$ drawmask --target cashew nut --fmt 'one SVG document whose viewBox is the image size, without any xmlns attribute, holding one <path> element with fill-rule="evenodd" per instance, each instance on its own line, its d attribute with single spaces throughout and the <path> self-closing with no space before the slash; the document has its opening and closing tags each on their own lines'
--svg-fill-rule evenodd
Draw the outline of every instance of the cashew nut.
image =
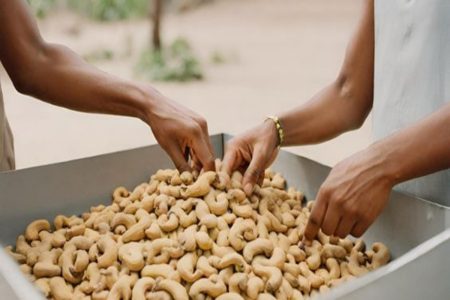
<svg viewBox="0 0 450 300">
<path fill-rule="evenodd" d="M 145 263 L 143 252 L 143 243 L 132 242 L 131 243 L 125 244 L 120 247 L 118 253 L 119 258 L 130 271 L 134 271 L 138 272 L 144 267 Z"/>
<path fill-rule="evenodd" d="M 173 299 L 188 300 L 189 298 L 185 288 L 181 284 L 174 280 L 166 279 L 162 279 L 164 280 L 157 281 L 155 289 L 158 290 L 162 290 L 166 291 L 171 295 Z"/>
<path fill-rule="evenodd" d="M 39 239 L 39 232 L 44 230 L 46 231 L 50 230 L 50 224 L 47 220 L 43 219 L 39 220 L 34 221 L 28 225 L 25 231 L 25 238 L 29 241 L 33 241 Z"/>
</svg>

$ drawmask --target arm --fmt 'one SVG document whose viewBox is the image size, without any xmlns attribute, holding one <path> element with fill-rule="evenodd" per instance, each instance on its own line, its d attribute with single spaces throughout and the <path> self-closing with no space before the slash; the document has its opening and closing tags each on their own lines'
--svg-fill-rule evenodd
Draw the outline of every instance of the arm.
<svg viewBox="0 0 450 300">
<path fill-rule="evenodd" d="M 305 237 L 309 240 L 313 239 L 320 228 L 326 234 L 344 237 L 350 233 L 357 237 L 361 236 L 380 214 L 388 201 L 390 192 L 393 186 L 404 181 L 433 173 L 450 167 L 450 103 L 443 108 L 421 121 L 390 136 L 353 155 L 335 166 L 320 189 L 305 231 Z"/>
<path fill-rule="evenodd" d="M 373 95 L 374 34 L 373 13 L 373 0 L 366 0 L 364 6 L 364 10 L 356 31 L 353 36 L 348 47 L 343 65 L 336 80 L 316 95 L 306 104 L 280 115 L 280 120 L 285 132 L 285 146 L 318 143 L 330 139 L 350 130 L 358 128 L 362 125 L 372 107 Z M 247 168 L 243 184 L 249 194 L 254 185 L 264 175 L 264 169 L 270 165 L 277 154 L 278 138 L 273 122 L 269 120 L 234 139 L 227 145 L 226 154 L 224 158 L 224 167 L 227 172 L 240 168 Z"/>
<path fill-rule="evenodd" d="M 401 131 L 373 145 L 371 149 L 383 156 L 386 167 L 385 176 L 391 180 L 394 185 L 411 179 L 427 175 L 442 170 L 450 168 L 450 103 L 420 122 Z"/>
<path fill-rule="evenodd" d="M 356 30 L 348 46 L 343 64 L 336 80 L 316 95 L 306 104 L 278 116 L 285 132 L 285 141 L 283 146 L 314 144 L 329 140 L 347 131 L 360 128 L 364 122 L 372 107 L 373 99 L 374 42 L 373 0 L 365 1 L 362 15 Z"/>
<path fill-rule="evenodd" d="M 46 43 L 40 35 L 36 23 L 22 0 L 2 0 L 0 6 L 0 59 L 18 91 L 56 105 L 84 112 L 102 113 L 129 116 L 141 119 L 151 127 L 156 138 L 171 157 L 178 168 L 184 170 L 189 168 L 183 153 L 187 148 L 191 149 L 195 159 L 208 169 L 213 169 L 213 156 L 205 120 L 193 112 L 166 98 L 151 87 L 146 85 L 140 85 L 120 79 L 100 71 L 84 62 L 80 57 L 65 47 L 58 45 Z"/>
</svg>

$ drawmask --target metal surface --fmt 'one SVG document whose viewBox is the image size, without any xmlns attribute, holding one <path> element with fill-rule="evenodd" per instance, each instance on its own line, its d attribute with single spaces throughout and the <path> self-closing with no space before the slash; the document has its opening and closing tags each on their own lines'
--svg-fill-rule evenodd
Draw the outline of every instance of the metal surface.
<svg viewBox="0 0 450 300">
<path fill-rule="evenodd" d="M 121 184 L 130 189 L 142 182 L 147 181 L 150 175 L 160 168 L 174 167 L 169 159 L 158 145 L 146 147 L 63 163 L 4 173 L 0 173 L 0 243 L 4 245 L 13 244 L 16 236 L 22 233 L 29 222 L 39 218 L 53 219 L 57 214 L 79 214 L 94 205 L 110 203 L 112 190 Z M 368 298 L 380 288 L 385 288 L 396 296 L 398 292 L 393 286 L 396 274 L 406 267 L 393 268 L 399 264 L 412 268 L 417 267 L 414 261 L 431 260 L 437 264 L 444 251 L 436 249 L 446 246 L 448 251 L 448 241 L 436 245 L 429 241 L 420 247 L 413 249 L 450 226 L 450 214 L 447 208 L 410 196 L 394 192 L 384 212 L 363 238 L 370 244 L 374 241 L 382 241 L 389 246 L 396 260 L 388 266 L 342 286 L 336 290 L 335 298 L 346 298 L 361 293 Z M 319 187 L 331 169 L 310 160 L 282 150 L 272 169 L 282 172 L 289 184 L 302 190 L 309 200 L 314 199 Z M 6 295 L 12 291 L 17 295 L 17 299 L 38 299 L 31 284 L 22 276 L 19 269 L 12 261 L 3 254 L 0 257 L 0 295 Z M 231 136 L 225 135 L 212 136 L 212 142 L 218 157 L 222 157 L 224 142 Z M 448 267 L 446 276 L 434 283 L 437 289 L 446 290 L 449 276 Z M 422 251 L 422 246 L 430 247 L 430 251 Z M 428 285 L 426 281 L 422 286 L 412 287 L 418 289 Z M 9 296 L 1 299 L 15 299 Z"/>
<path fill-rule="evenodd" d="M 9 300 L 22 299 L 26 300 L 43 299 L 41 295 L 27 279 L 23 275 L 15 261 L 12 260 L 4 251 L 0 251 L 0 299 Z"/>
<path fill-rule="evenodd" d="M 401 300 L 420 299 L 450 299 L 450 229 L 447 230 L 424 243 L 420 245 L 412 251 L 393 261 L 385 267 L 358 279 L 334 289 L 328 294 L 319 298 L 323 300 L 341 299 L 352 300 L 364 299 L 368 300 L 391 299 Z"/>
</svg>

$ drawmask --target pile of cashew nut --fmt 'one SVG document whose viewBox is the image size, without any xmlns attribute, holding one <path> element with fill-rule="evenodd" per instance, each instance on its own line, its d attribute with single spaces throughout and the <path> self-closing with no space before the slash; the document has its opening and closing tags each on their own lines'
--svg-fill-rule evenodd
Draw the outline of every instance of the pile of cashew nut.
<svg viewBox="0 0 450 300">
<path fill-rule="evenodd" d="M 241 187 L 242 175 L 237 171 L 230 176 L 223 172 L 205 172 L 199 174 L 168 169 L 159 171 L 146 183 L 142 183 L 131 192 L 122 187 L 115 189 L 111 206 L 100 205 L 79 216 L 56 216 L 52 225 L 46 220 L 33 221 L 18 238 L 15 246 L 5 248 L 20 264 L 20 268 L 48 298 L 57 300 L 74 299 L 110 300 L 115 299 L 175 299 L 179 300 L 192 299 L 301 299 L 313 296 L 350 279 L 364 274 L 387 263 L 390 258 L 389 250 L 381 243 L 374 243 L 370 249 L 360 240 L 341 239 L 327 236 L 321 232 L 310 246 L 301 244 L 303 233 L 313 202 L 303 205 L 304 195 L 293 188 L 286 189 L 285 179 L 278 173 L 266 171 L 264 181 L 250 197 L 246 196 Z"/>
</svg>

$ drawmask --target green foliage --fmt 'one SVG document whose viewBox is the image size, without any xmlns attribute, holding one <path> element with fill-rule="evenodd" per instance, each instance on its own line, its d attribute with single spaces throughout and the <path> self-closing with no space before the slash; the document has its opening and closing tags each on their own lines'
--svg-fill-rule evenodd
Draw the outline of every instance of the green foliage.
<svg viewBox="0 0 450 300">
<path fill-rule="evenodd" d="M 223 64 L 227 62 L 227 59 L 223 53 L 217 50 L 214 50 L 210 55 L 210 63 L 218 65 Z"/>
<path fill-rule="evenodd" d="M 53 9 L 57 6 L 60 8 L 69 8 L 92 19 L 102 21 L 115 21 L 148 16 L 149 6 L 152 0 L 27 0 L 33 11 L 38 18 L 43 18 Z M 166 8 L 178 11 L 184 11 L 198 6 L 204 3 L 211 2 L 211 0 L 173 0 L 169 1 L 165 0 L 172 5 L 166 5 Z"/>
<path fill-rule="evenodd" d="M 145 16 L 147 15 L 148 11 L 149 0 L 68 0 L 69 7 L 90 18 L 101 21 L 113 21 Z"/>
<path fill-rule="evenodd" d="M 42 18 L 46 16 L 50 10 L 54 8 L 56 3 L 56 0 L 27 0 L 27 1 L 35 15 L 40 18 Z"/>
<path fill-rule="evenodd" d="M 179 38 L 168 47 L 160 51 L 152 49 L 147 49 L 143 51 L 136 67 L 136 71 L 140 76 L 150 80 L 163 81 L 177 81 L 182 82 L 202 79 L 203 75 L 200 64 L 193 52 L 187 40 Z"/>
</svg>

